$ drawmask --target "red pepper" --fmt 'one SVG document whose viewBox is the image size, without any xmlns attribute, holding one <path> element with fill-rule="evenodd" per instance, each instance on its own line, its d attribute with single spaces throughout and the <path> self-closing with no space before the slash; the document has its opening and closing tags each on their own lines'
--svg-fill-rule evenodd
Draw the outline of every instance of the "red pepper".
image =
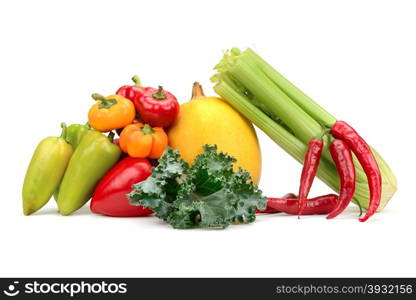
<svg viewBox="0 0 416 300">
<path fill-rule="evenodd" d="M 368 208 L 364 217 L 360 218 L 359 221 L 364 222 L 375 213 L 380 203 L 382 188 L 382 178 L 380 170 L 376 160 L 370 148 L 363 138 L 349 125 L 343 121 L 337 121 L 333 126 L 330 133 L 336 138 L 340 139 L 346 142 L 349 147 L 354 153 L 358 159 L 367 177 L 370 194 L 370 199 Z"/>
<path fill-rule="evenodd" d="M 147 88 L 143 94 L 138 100 L 135 104 L 136 109 L 140 115 L 140 119 L 143 123 L 147 123 L 154 127 L 167 127 L 172 124 L 175 120 L 179 112 L 179 103 L 174 95 L 166 91 L 165 91 L 160 85 L 158 89 L 151 88 Z"/>
<path fill-rule="evenodd" d="M 267 205 L 265 210 L 262 210 L 256 209 L 256 213 L 276 213 L 280 212 L 280 211 Z M 281 197 L 281 198 L 286 199 L 297 199 L 297 197 L 296 195 L 292 193 L 288 193 Z"/>
<path fill-rule="evenodd" d="M 323 147 L 323 141 L 316 139 L 311 139 L 308 145 L 307 151 L 304 159 L 304 163 L 302 171 L 299 192 L 299 203 L 298 201 L 299 209 L 299 215 L 302 215 L 303 210 L 307 204 L 305 202 L 307 198 L 314 179 L 317 171 Z"/>
<path fill-rule="evenodd" d="M 338 197 L 335 193 L 313 198 L 305 200 L 305 206 L 302 212 L 302 215 L 327 214 L 332 211 L 335 207 L 338 201 Z M 270 209 L 274 209 L 277 211 L 283 212 L 294 215 L 299 214 L 298 205 L 299 207 L 299 199 L 275 198 L 268 198 L 267 205 Z"/>
<path fill-rule="evenodd" d="M 126 157 L 119 162 L 101 179 L 96 188 L 92 197 L 90 208 L 93 212 L 116 217 L 130 217 L 145 216 L 153 213 L 150 209 L 139 206 L 132 206 L 127 196 L 125 195 L 133 190 L 132 185 L 147 179 L 147 177 L 151 175 L 151 169 L 152 167 L 148 160 L 141 158 Z"/>
<path fill-rule="evenodd" d="M 327 219 L 333 218 L 342 213 L 351 201 L 355 192 L 355 188 L 356 174 L 351 151 L 347 144 L 343 140 L 336 139 L 331 143 L 330 148 L 330 152 L 333 159 L 336 165 L 339 174 L 340 180 L 340 186 L 339 199 L 336 207 L 331 211 L 327 217 Z"/>
<path fill-rule="evenodd" d="M 137 104 L 139 100 L 143 95 L 147 88 L 146 87 L 142 87 L 141 84 L 139 77 L 136 75 L 132 77 L 132 79 L 135 84 L 136 85 L 125 85 L 119 88 L 115 94 L 120 95 L 132 101 L 135 106 L 135 107 L 137 111 Z"/>
</svg>

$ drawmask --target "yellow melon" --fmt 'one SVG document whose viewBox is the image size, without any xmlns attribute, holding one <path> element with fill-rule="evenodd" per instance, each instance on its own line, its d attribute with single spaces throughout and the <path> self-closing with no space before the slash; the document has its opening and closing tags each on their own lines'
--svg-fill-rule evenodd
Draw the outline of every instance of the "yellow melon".
<svg viewBox="0 0 416 300">
<path fill-rule="evenodd" d="M 251 123 L 229 105 L 221 99 L 216 97 L 205 97 L 199 83 L 194 83 L 193 94 L 192 100 L 181 105 L 179 115 L 175 122 L 168 130 L 169 144 L 172 148 L 177 149 L 186 162 L 192 163 L 195 157 L 203 151 L 201 147 L 205 144 L 216 144 L 219 150 L 227 153 L 237 159 L 236 168 L 240 167 L 249 171 L 254 183 L 259 183 L 261 172 L 261 153 L 259 143 L 254 129 Z"/>
</svg>

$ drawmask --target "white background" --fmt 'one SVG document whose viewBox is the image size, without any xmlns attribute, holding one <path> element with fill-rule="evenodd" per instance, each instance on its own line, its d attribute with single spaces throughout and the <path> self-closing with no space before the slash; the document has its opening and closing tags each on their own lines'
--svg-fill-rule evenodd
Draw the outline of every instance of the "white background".
<svg viewBox="0 0 416 300">
<path fill-rule="evenodd" d="M 416 276 L 415 248 L 415 151 L 416 7 L 413 1 L 105 1 L 2 1 L 0 5 L 0 69 L 2 145 L 0 159 L 1 178 L 0 229 L 0 276 Z M 60 133 L 60 121 L 84 123 L 92 100 L 89 96 L 92 92 L 111 94 L 120 86 L 128 83 L 132 75 L 139 74 L 146 85 L 162 84 L 183 102 L 189 100 L 192 81 L 199 80 L 204 86 L 207 94 L 213 94 L 209 79 L 224 50 L 233 46 L 252 47 L 288 78 L 334 115 L 348 121 L 381 153 L 397 175 L 400 189 L 384 211 L 363 224 L 357 221 L 358 209 L 354 206 L 337 219 L 330 221 L 321 216 L 297 218 L 285 215 L 260 216 L 254 224 L 229 227 L 225 230 L 174 230 L 156 218 L 110 218 L 91 214 L 87 206 L 68 218 L 59 216 L 53 201 L 33 216 L 24 217 L 21 210 L 21 190 L 23 178 L 34 148 L 43 137 Z M 269 197 L 297 191 L 301 166 L 259 131 L 263 155 L 262 189 Z M 331 191 L 317 179 L 311 193 L 316 196 Z"/>
</svg>

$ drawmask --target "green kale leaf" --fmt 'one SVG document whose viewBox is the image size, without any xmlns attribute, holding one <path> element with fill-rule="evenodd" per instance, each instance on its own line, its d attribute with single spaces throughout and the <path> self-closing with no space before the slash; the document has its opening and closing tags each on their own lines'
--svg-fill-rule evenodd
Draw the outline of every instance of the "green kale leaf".
<svg viewBox="0 0 416 300">
<path fill-rule="evenodd" d="M 255 221 L 256 207 L 262 211 L 266 206 L 266 199 L 258 188 L 252 181 L 249 173 L 239 168 L 237 172 L 232 169 L 236 159 L 226 154 L 218 151 L 216 145 L 204 145 L 204 152 L 196 157 L 194 162 L 190 167 L 180 156 L 177 150 L 168 148 L 158 161 L 159 165 L 152 169 L 152 175 L 146 180 L 133 185 L 134 190 L 127 195 L 132 205 L 140 205 L 152 209 L 158 217 L 165 221 L 175 228 L 181 229 L 194 228 L 225 228 L 232 223 L 250 223 Z"/>
</svg>

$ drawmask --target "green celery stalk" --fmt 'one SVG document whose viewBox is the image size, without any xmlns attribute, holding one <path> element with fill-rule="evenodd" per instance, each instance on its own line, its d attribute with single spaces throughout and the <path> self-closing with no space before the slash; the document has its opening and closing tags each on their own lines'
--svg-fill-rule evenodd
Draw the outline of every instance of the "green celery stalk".
<svg viewBox="0 0 416 300">
<path fill-rule="evenodd" d="M 251 101 L 258 106 L 272 118 L 289 128 L 294 135 L 299 137 L 306 145 L 311 138 L 318 138 L 322 136 L 325 129 L 330 129 L 335 122 L 337 120 L 287 80 L 250 49 L 242 53 L 238 49 L 234 48 L 230 51 L 230 55 L 226 54 L 220 65 L 220 69 L 225 70 L 225 76 L 223 72 L 221 78 L 229 83 L 233 81 L 236 89 L 251 95 Z M 357 167 L 357 181 L 362 182 L 367 182 L 366 175 L 354 155 L 355 164 Z M 326 145 L 322 155 L 326 160 L 333 161 Z"/>
<path fill-rule="evenodd" d="M 266 107 L 269 114 L 282 120 L 294 133 L 301 141 L 306 142 L 315 136 L 322 135 L 322 127 L 310 116 L 305 112 L 294 102 L 258 68 L 252 67 L 245 63 L 244 59 L 240 59 L 230 70 L 230 74 L 237 80 L 247 88 L 250 92 L 256 96 L 256 100 L 260 102 Z M 295 114 L 296 119 L 292 118 Z"/>
<path fill-rule="evenodd" d="M 234 47 L 231 51 L 225 53 L 223 58 L 215 68 L 219 72 L 212 77 L 212 81 L 216 83 L 214 89 L 222 98 L 263 131 L 275 142 L 300 163 L 302 163 L 309 140 L 314 137 L 319 137 L 335 123 L 336 119 L 286 79 L 253 51 L 249 49 L 242 53 Z M 396 179 L 392 171 L 378 153 L 373 149 L 381 171 L 383 180 L 381 204 L 379 210 L 383 208 L 396 191 L 397 187 Z M 318 177 L 335 191 L 339 190 L 339 176 L 326 146 L 317 174 Z M 353 201 L 365 208 L 368 208 L 369 192 L 366 176 L 356 160 L 357 175 L 356 190 Z M 330 141 L 326 137 L 326 142 Z"/>
<path fill-rule="evenodd" d="M 252 59 L 257 61 L 259 66 L 270 79 L 277 85 L 297 104 L 307 113 L 311 116 L 318 122 L 323 125 L 327 127 L 331 127 L 335 123 L 337 119 L 329 113 L 313 100 L 294 85 L 282 75 L 271 66 L 251 49 L 247 49 L 244 53 Z"/>
<path fill-rule="evenodd" d="M 337 119 L 325 110 L 277 71 L 251 49 L 247 49 L 244 53 L 234 50 L 236 56 L 241 55 L 241 59 L 262 70 L 263 74 L 262 75 L 267 77 L 273 82 L 273 86 L 268 86 L 271 91 L 276 85 L 283 91 L 286 97 L 290 97 L 301 109 L 319 123 L 323 127 L 328 129 L 331 128 Z M 367 182 L 366 175 L 354 154 L 354 162 L 357 167 L 356 174 L 358 182 Z M 327 146 L 324 152 L 323 150 L 323 157 L 331 162 L 332 159 Z M 314 136 L 310 136 L 303 140 L 305 143 L 314 137 L 318 137 L 318 132 L 315 132 Z M 297 115 L 297 113 L 292 111 L 292 115 Z M 301 120 L 294 120 L 295 122 L 299 122 Z M 292 127 L 289 123 L 288 127 Z"/>
</svg>

